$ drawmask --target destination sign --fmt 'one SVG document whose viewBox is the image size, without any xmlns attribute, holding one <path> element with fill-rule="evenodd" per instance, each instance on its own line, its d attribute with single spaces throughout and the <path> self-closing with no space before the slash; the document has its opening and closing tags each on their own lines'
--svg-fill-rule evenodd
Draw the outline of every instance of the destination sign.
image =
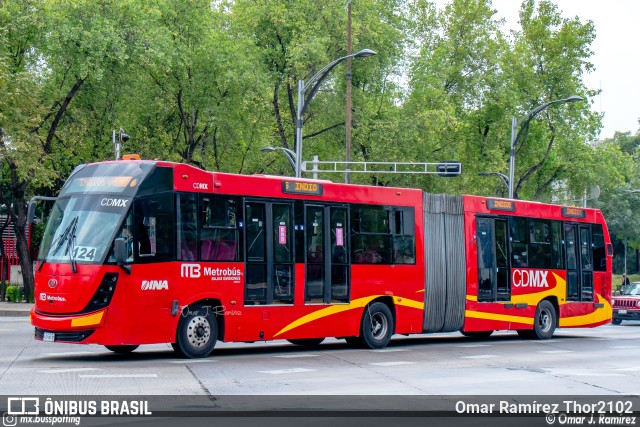
<svg viewBox="0 0 640 427">
<path fill-rule="evenodd" d="M 282 189 L 283 193 L 295 194 L 299 194 L 314 195 L 321 196 L 323 193 L 323 189 L 322 184 L 312 183 L 307 182 L 287 181 L 282 181 Z"/>
<path fill-rule="evenodd" d="M 515 211 L 515 204 L 513 201 L 507 200 L 499 200 L 489 199 L 487 204 L 489 209 L 492 210 L 496 210 L 511 211 L 511 212 Z"/>
<path fill-rule="evenodd" d="M 78 185 L 81 187 L 114 187 L 123 188 L 131 185 L 132 187 L 136 185 L 136 180 L 131 181 L 133 177 L 129 176 L 93 176 L 91 177 L 77 178 Z"/>
<path fill-rule="evenodd" d="M 571 207 L 563 207 L 562 210 L 562 215 L 563 217 L 572 218 L 585 218 L 586 216 L 586 211 L 583 209 Z"/>
</svg>

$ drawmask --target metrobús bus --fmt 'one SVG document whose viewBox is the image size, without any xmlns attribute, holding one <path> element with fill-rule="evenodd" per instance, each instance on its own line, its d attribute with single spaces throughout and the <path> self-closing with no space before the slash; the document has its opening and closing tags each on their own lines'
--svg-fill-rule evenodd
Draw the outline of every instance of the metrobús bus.
<svg viewBox="0 0 640 427">
<path fill-rule="evenodd" d="M 36 266 L 35 305 L 30 315 L 37 340 L 102 345 L 115 352 L 130 352 L 140 344 L 171 343 L 177 352 L 190 358 L 210 355 L 217 341 L 244 342 L 284 339 L 299 345 L 317 345 L 326 337 L 337 337 L 368 348 L 384 348 L 394 334 L 460 331 L 467 336 L 489 336 L 493 330 L 516 330 L 521 336 L 549 339 L 557 327 L 591 327 L 610 322 L 612 246 L 601 211 L 506 199 L 428 194 L 420 190 L 340 184 L 326 181 L 267 176 L 245 176 L 204 171 L 184 164 L 132 160 L 81 165 L 70 175 L 51 211 Z"/>
</svg>

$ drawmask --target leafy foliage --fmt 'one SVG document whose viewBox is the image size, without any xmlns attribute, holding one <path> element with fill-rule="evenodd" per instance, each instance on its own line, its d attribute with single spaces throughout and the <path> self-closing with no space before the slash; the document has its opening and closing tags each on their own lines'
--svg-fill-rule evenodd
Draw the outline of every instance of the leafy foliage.
<svg viewBox="0 0 640 427">
<path fill-rule="evenodd" d="M 298 80 L 308 80 L 327 63 L 346 55 L 346 2 L 342 0 L 192 0 L 3 0 L 0 5 L 0 161 L 3 203 L 17 207 L 9 214 L 24 228 L 24 203 L 32 194 L 56 194 L 71 170 L 79 163 L 113 158 L 111 131 L 122 126 L 132 137 L 123 150 L 140 153 L 144 157 L 186 162 L 211 170 L 241 173 L 293 174 L 283 153 L 263 154 L 261 148 L 269 146 L 294 150 Z M 353 0 L 353 52 L 368 48 L 378 55 L 352 61 L 353 106 L 352 161 L 403 161 L 432 162 L 454 160 L 463 162 L 463 175 L 452 179 L 415 175 L 353 174 L 352 183 L 414 186 L 435 192 L 507 195 L 503 184 L 494 177 L 478 177 L 478 172 L 508 172 L 511 117 L 521 118 L 540 104 L 577 94 L 589 100 L 597 93 L 583 85 L 582 76 L 594 68 L 589 61 L 595 31 L 593 23 L 565 17 L 551 0 L 524 0 L 521 5 L 519 27 L 506 33 L 489 0 L 452 0 L 441 10 L 426 0 Z M 590 110 L 590 102 L 551 106 L 523 126 L 517 146 L 515 188 L 518 197 L 549 202 L 561 190 L 571 199 L 597 184 L 610 207 L 611 228 L 627 240 L 636 239 L 623 215 L 636 213 L 633 196 L 624 196 L 619 187 L 638 188 L 637 151 L 638 135 L 620 134 L 601 145 L 592 144 L 601 126 L 601 117 Z M 303 159 L 340 160 L 345 159 L 345 67 L 341 64 L 328 74 L 304 116 Z M 341 174 L 320 177 L 341 180 Z"/>
</svg>

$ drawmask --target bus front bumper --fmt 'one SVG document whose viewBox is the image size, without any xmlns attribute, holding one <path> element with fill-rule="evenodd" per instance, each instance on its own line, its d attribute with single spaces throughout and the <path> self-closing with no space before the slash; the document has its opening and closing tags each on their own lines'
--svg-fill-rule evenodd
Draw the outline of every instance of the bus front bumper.
<svg viewBox="0 0 640 427">
<path fill-rule="evenodd" d="M 35 328 L 35 339 L 50 342 L 91 343 L 89 338 L 95 330 L 102 327 L 105 321 L 107 309 L 103 309 L 92 313 L 75 315 L 58 315 L 46 314 L 38 312 L 33 308 L 30 314 L 30 319 L 31 323 Z"/>
</svg>

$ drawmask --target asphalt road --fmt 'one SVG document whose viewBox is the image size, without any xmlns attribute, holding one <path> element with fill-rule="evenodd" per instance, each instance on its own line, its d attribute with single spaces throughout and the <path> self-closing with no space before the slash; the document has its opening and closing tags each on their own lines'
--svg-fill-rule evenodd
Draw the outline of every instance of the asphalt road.
<svg viewBox="0 0 640 427">
<path fill-rule="evenodd" d="M 311 395 L 640 395 L 640 322 L 625 322 L 620 326 L 607 325 L 596 329 L 566 329 L 557 331 L 554 339 L 546 341 L 522 340 L 514 333 L 498 333 L 486 340 L 472 340 L 456 333 L 398 337 L 384 350 L 353 350 L 342 341 L 328 340 L 316 349 L 304 349 L 282 341 L 249 344 L 239 343 L 233 344 L 219 343 L 210 358 L 195 360 L 178 359 L 168 345 L 143 346 L 130 355 L 116 355 L 98 345 L 81 346 L 33 341 L 33 331 L 26 318 L 6 318 L 0 318 L 0 395 Z"/>
</svg>

